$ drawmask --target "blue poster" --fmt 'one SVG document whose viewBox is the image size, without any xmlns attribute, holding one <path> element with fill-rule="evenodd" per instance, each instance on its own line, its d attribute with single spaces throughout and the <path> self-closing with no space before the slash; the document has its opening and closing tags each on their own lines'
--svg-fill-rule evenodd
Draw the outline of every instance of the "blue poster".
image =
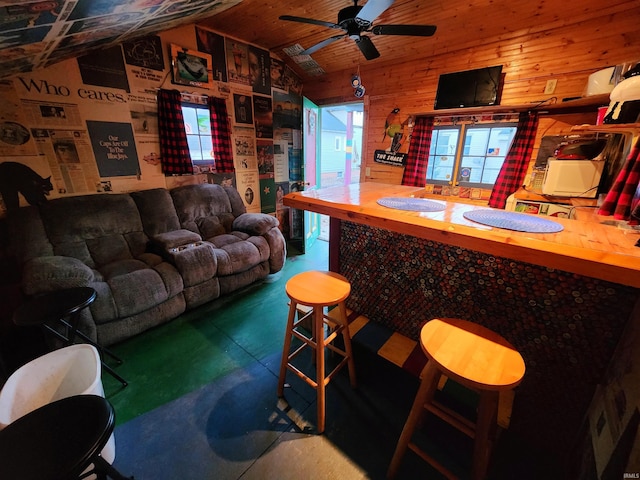
<svg viewBox="0 0 640 480">
<path fill-rule="evenodd" d="M 131 125 L 127 123 L 92 121 L 87 120 L 87 127 L 98 169 L 101 178 L 123 176 L 140 176 L 140 168 Z"/>
</svg>

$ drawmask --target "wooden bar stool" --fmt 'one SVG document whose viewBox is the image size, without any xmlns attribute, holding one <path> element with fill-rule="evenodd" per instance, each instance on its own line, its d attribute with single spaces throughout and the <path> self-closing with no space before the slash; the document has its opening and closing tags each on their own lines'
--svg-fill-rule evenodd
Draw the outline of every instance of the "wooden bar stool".
<svg viewBox="0 0 640 480">
<path fill-rule="evenodd" d="M 478 324 L 458 319 L 432 319 L 423 326 L 420 336 L 421 346 L 428 359 L 427 363 L 421 375 L 421 383 L 412 407 L 400 437 L 387 474 L 388 478 L 394 478 L 407 448 L 413 451 L 448 478 L 456 477 L 440 463 L 420 449 L 412 440 L 416 427 L 421 424 L 425 411 L 431 412 L 474 439 L 474 445 L 472 475 L 475 480 L 484 478 L 487 470 L 493 437 L 497 426 L 497 418 L 499 391 L 512 389 L 520 383 L 525 373 L 525 365 L 522 357 L 509 342 L 496 333 Z M 480 397 L 476 424 L 433 400 L 441 375 L 446 376 L 466 387 L 478 392 Z"/>
<path fill-rule="evenodd" d="M 346 278 L 334 272 L 308 271 L 294 276 L 286 284 L 285 290 L 290 300 L 288 317 L 278 383 L 278 396 L 283 397 L 287 368 L 317 390 L 317 432 L 322 433 L 325 427 L 325 388 L 335 373 L 347 363 L 351 386 L 356 387 L 356 376 L 348 324 L 345 301 L 351 290 L 350 284 Z M 316 370 L 315 381 L 291 363 L 296 356 L 307 347 L 313 348 Z M 343 357 L 339 364 L 327 375 L 325 371 L 325 347 Z M 296 321 L 296 313 L 300 305 L 310 307 L 310 310 Z M 311 318 L 311 337 L 305 334 L 300 327 Z M 302 345 L 289 354 L 293 336 L 302 341 Z M 340 315 L 327 316 L 324 308 L 335 307 L 339 309 Z M 331 343 L 342 333 L 344 351 Z M 325 337 L 325 324 L 330 328 Z"/>
</svg>

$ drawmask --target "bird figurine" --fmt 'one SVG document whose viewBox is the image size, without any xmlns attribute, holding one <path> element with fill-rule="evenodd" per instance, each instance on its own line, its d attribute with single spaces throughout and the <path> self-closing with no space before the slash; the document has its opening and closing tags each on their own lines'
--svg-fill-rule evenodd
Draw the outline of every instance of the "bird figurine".
<svg viewBox="0 0 640 480">
<path fill-rule="evenodd" d="M 384 141 L 387 135 L 393 138 L 395 134 L 402 130 L 401 123 L 398 116 L 400 109 L 396 107 L 391 112 L 387 117 L 385 121 L 385 128 L 384 132 L 383 141 Z"/>
</svg>

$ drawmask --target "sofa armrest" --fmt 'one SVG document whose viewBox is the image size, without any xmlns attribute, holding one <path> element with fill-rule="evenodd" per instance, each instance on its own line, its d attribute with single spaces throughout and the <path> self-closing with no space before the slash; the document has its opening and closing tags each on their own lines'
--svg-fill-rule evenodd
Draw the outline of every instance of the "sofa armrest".
<svg viewBox="0 0 640 480">
<path fill-rule="evenodd" d="M 235 218 L 232 227 L 234 231 L 240 231 L 252 235 L 263 235 L 273 228 L 278 227 L 279 221 L 273 216 L 261 213 L 244 213 Z"/>
<path fill-rule="evenodd" d="M 213 250 L 213 245 L 207 242 L 201 241 L 180 246 L 169 249 L 165 257 L 178 271 L 183 279 L 185 287 L 193 286 L 209 280 L 217 275 L 217 259 Z"/>
<path fill-rule="evenodd" d="M 87 286 L 95 280 L 94 272 L 91 268 L 78 259 L 72 257 L 58 256 L 47 256 L 45 257 L 38 257 L 30 260 L 25 263 L 23 269 L 22 287 L 25 294 L 30 295 L 62 289 L 83 286 Z"/>
<path fill-rule="evenodd" d="M 182 229 L 181 229 L 155 235 L 150 240 L 153 249 L 158 252 L 162 252 L 176 248 L 185 245 L 201 241 L 202 239 L 200 235 L 190 230 Z"/>
</svg>

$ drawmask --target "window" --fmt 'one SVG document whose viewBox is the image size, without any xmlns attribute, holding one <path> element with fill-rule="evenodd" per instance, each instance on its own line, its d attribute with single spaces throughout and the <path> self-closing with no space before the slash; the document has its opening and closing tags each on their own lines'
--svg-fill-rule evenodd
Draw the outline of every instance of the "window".
<svg viewBox="0 0 640 480">
<path fill-rule="evenodd" d="M 427 182 L 434 184 L 443 184 L 485 188 L 492 188 L 496 180 L 516 132 L 517 123 L 503 123 L 468 124 L 434 127 L 429 153 L 427 173 Z"/>
<path fill-rule="evenodd" d="M 341 151 L 342 149 L 342 137 L 338 136 L 336 136 L 335 139 L 335 150 L 337 151 Z"/>
<path fill-rule="evenodd" d="M 211 133 L 210 118 L 209 108 L 194 104 L 182 103 L 182 110 L 189 149 L 193 164 L 198 166 L 211 165 L 214 163 L 214 157 Z"/>
</svg>

